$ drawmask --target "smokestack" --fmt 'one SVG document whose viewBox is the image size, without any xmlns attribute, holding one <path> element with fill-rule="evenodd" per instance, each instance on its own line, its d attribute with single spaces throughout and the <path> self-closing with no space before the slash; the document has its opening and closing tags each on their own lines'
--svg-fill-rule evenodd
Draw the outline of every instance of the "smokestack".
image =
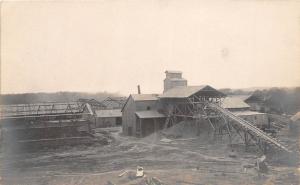
<svg viewBox="0 0 300 185">
<path fill-rule="evenodd" d="M 141 94 L 140 85 L 137 86 L 138 90 L 138 94 Z"/>
</svg>

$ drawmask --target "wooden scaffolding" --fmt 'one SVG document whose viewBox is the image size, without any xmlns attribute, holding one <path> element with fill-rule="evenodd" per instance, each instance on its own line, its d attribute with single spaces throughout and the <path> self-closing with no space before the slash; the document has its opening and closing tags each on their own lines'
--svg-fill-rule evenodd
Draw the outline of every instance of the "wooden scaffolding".
<svg viewBox="0 0 300 185">
<path fill-rule="evenodd" d="M 226 109 L 225 109 L 220 106 L 223 96 L 201 96 L 196 93 L 188 97 L 178 98 L 174 99 L 170 98 L 163 99 L 165 106 L 167 117 L 164 128 L 169 127 L 181 121 L 189 119 L 194 120 L 199 126 L 205 119 L 211 128 L 214 138 L 227 134 L 231 143 L 233 132 L 237 133 L 241 138 L 245 144 L 246 148 L 251 145 L 256 145 L 261 151 L 265 153 L 270 147 L 274 147 L 278 149 L 290 152 L 290 150 L 276 139 L 272 137 L 268 134 L 264 132 L 253 124 L 235 115 Z"/>
</svg>

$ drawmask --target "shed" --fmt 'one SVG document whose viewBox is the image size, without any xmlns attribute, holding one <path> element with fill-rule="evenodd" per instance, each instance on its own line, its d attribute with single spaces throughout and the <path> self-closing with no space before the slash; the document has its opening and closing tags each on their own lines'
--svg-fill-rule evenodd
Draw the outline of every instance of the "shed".
<svg viewBox="0 0 300 185">
<path fill-rule="evenodd" d="M 249 110 L 251 106 L 246 103 L 241 99 L 237 97 L 226 97 L 226 99 L 225 97 L 221 103 L 221 107 L 222 107 L 231 111 L 236 111 Z"/>
<path fill-rule="evenodd" d="M 134 114 L 136 114 L 136 129 L 138 134 L 142 137 L 146 136 L 163 128 L 165 121 L 166 116 L 164 114 L 160 113 L 156 110 L 148 110 L 144 111 L 138 111 Z"/>
<path fill-rule="evenodd" d="M 121 126 L 122 122 L 122 116 L 121 109 L 114 109 L 110 110 L 96 110 L 95 113 L 96 114 L 95 119 L 95 123 L 96 127 L 108 127 Z"/>
<path fill-rule="evenodd" d="M 266 100 L 267 102 L 270 98 L 270 96 L 266 94 L 266 93 L 262 91 L 256 90 L 248 97 L 244 100 L 247 103 L 251 106 L 251 110 L 255 111 L 264 112 L 268 112 L 270 111 L 270 107 L 266 105 Z"/>
<path fill-rule="evenodd" d="M 221 106 L 226 109 L 227 109 L 237 116 L 238 116 L 256 125 L 257 126 L 262 127 L 268 125 L 269 123 L 268 115 L 264 113 L 261 113 L 256 111 L 252 111 L 250 110 L 251 106 L 248 104 L 244 102 L 244 100 L 239 97 L 235 96 L 229 96 L 231 97 L 227 97 L 221 102 Z"/>
</svg>

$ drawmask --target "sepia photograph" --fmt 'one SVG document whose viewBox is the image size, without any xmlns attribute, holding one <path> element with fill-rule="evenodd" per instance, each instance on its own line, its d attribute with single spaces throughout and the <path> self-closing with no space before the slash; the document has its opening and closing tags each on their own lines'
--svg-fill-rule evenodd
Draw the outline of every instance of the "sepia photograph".
<svg viewBox="0 0 300 185">
<path fill-rule="evenodd" d="M 244 185 L 300 185 L 300 0 L 0 0 L 0 185 Z"/>
</svg>

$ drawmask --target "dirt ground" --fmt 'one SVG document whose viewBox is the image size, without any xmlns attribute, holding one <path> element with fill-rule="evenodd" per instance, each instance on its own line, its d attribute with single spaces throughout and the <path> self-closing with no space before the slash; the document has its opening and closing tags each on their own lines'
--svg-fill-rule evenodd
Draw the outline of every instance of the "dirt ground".
<svg viewBox="0 0 300 185">
<path fill-rule="evenodd" d="M 257 153 L 245 152 L 244 146 L 237 146 L 234 148 L 236 157 L 229 157 L 231 150 L 226 139 L 220 140 L 212 140 L 206 135 L 198 137 L 188 137 L 173 139 L 166 139 L 163 135 L 159 133 L 140 139 L 132 137 L 122 136 L 120 128 L 105 129 L 110 132 L 114 139 L 109 145 L 101 145 L 68 147 L 45 151 L 30 153 L 8 154 L 2 150 L 0 158 L 1 175 L 0 184 L 17 185 L 33 185 L 37 184 L 48 185 L 77 185 L 81 184 L 88 185 L 130 185 L 149 184 L 149 180 L 154 177 L 166 185 L 234 184 L 299 184 L 300 169 L 298 165 L 290 165 L 279 163 L 272 161 L 268 162 L 269 170 L 268 174 L 258 174 L 253 166 L 257 158 Z M 137 179 L 135 176 L 137 166 L 141 166 L 144 168 L 145 176 Z M 125 172 L 123 176 L 118 175 Z"/>
</svg>

